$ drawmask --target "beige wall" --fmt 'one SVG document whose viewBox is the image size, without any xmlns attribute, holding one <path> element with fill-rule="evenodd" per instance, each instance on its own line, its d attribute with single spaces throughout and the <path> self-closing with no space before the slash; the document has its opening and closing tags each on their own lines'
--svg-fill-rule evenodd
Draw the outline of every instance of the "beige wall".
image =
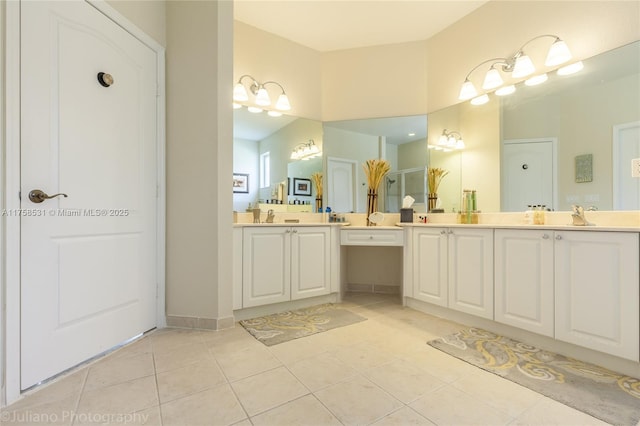
<svg viewBox="0 0 640 426">
<path fill-rule="evenodd" d="M 166 1 L 162 0 L 106 0 L 111 6 L 160 44 L 166 47 Z"/>
<path fill-rule="evenodd" d="M 234 24 L 233 71 L 233 81 L 236 82 L 243 74 L 248 74 L 261 82 L 273 80 L 281 84 L 284 88 L 289 98 L 292 109 L 288 114 L 299 117 L 320 120 L 321 116 L 321 56 L 319 52 L 264 31 L 260 30 L 235 20 Z"/>
<path fill-rule="evenodd" d="M 344 50 L 324 53 L 322 57 L 322 119 L 326 121 L 365 118 L 401 116 L 423 114 L 427 111 L 427 90 L 426 41 L 415 42 Z"/>
<path fill-rule="evenodd" d="M 203 326 L 221 326 L 206 320 L 213 319 L 229 320 L 232 316 L 231 267 L 232 259 L 229 245 L 232 239 L 232 166 L 232 114 L 231 105 L 232 2 L 171 1 L 167 3 L 167 255 L 167 312 L 169 324 L 181 324 L 181 320 L 192 317 L 204 319 Z"/>
<path fill-rule="evenodd" d="M 491 1 L 428 40 L 428 112 L 432 112 L 459 102 L 457 98 L 460 86 L 471 69 L 485 59 L 513 54 L 525 42 L 535 36 L 548 33 L 556 34 L 566 41 L 576 59 L 584 59 L 625 44 L 640 38 L 640 26 L 638 22 L 640 14 L 640 2 L 634 1 Z M 534 42 L 526 52 L 533 57 L 548 48 L 550 39 Z M 478 87 L 482 84 L 483 73 L 479 70 L 471 76 Z"/>
</svg>

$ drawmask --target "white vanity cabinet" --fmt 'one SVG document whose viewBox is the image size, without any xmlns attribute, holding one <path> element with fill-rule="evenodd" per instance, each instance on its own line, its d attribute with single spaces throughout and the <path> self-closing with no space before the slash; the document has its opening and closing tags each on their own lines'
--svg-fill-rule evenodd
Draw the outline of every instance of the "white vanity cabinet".
<svg viewBox="0 0 640 426">
<path fill-rule="evenodd" d="M 640 321 L 639 234 L 627 232 L 556 231 L 554 236 L 555 250 L 555 338 L 561 340 L 639 362 L 640 332 Z"/>
<path fill-rule="evenodd" d="M 495 261 L 495 321 L 551 337 L 554 335 L 554 232 L 550 230 L 530 230 L 496 229 L 494 249 Z"/>
<path fill-rule="evenodd" d="M 245 308 L 329 294 L 330 290 L 330 228 L 325 226 L 309 227 L 266 226 L 264 227 L 245 227 L 243 231 L 242 258 L 242 308 Z"/>
<path fill-rule="evenodd" d="M 476 229 L 463 227 L 455 228 L 425 228 L 414 228 L 412 239 L 413 251 L 413 298 L 493 320 L 493 229 Z"/>
</svg>

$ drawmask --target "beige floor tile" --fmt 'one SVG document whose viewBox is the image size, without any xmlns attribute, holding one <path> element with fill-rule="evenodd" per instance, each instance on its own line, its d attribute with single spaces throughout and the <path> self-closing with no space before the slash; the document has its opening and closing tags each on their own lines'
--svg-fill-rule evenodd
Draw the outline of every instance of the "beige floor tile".
<svg viewBox="0 0 640 426">
<path fill-rule="evenodd" d="M 159 404 L 157 396 L 155 377 L 145 377 L 127 382 L 83 392 L 80 398 L 77 411 L 78 415 L 127 414 L 143 410 Z"/>
<path fill-rule="evenodd" d="M 362 372 L 366 371 L 370 369 L 390 362 L 395 359 L 392 355 L 376 346 L 371 343 L 365 342 L 350 346 L 344 347 L 334 352 L 335 357 L 348 366 Z"/>
<path fill-rule="evenodd" d="M 264 344 L 260 342 L 251 335 L 242 327 L 238 325 L 234 328 L 206 334 L 203 333 L 202 338 L 203 343 L 216 355 L 237 351 L 241 349 L 250 348 L 264 347 Z"/>
<path fill-rule="evenodd" d="M 214 387 L 226 382 L 226 378 L 212 356 L 210 360 L 205 360 L 163 373 L 157 374 L 157 383 L 160 402 L 163 403 L 194 393 L 210 388 Z"/>
<path fill-rule="evenodd" d="M 14 405 L 0 410 L 0 425 L 4 426 L 45 425 L 71 425 L 77 402 L 77 395 L 67 394 L 68 396 L 51 401 L 39 401 L 42 403 L 35 405 L 29 405 L 18 408 Z"/>
<path fill-rule="evenodd" d="M 113 352 L 110 356 L 114 358 L 123 357 L 145 353 L 153 353 L 153 346 L 151 340 L 151 335 L 147 335 L 149 336 L 144 336 L 124 346 Z"/>
<path fill-rule="evenodd" d="M 49 383 L 36 388 L 28 392 L 19 400 L 4 408 L 7 410 L 19 410 L 28 407 L 33 407 L 41 404 L 50 403 L 70 397 L 78 399 L 83 385 L 86 379 L 88 370 L 87 368 L 83 368 L 66 376 L 60 377 Z"/>
<path fill-rule="evenodd" d="M 283 364 L 275 357 L 271 353 L 267 348 L 261 344 L 256 348 L 247 348 L 236 351 L 216 355 L 216 358 L 226 377 L 231 382 L 241 379 L 269 370 L 273 369 Z"/>
<path fill-rule="evenodd" d="M 306 387 L 300 383 L 285 367 L 278 367 L 278 368 L 255 375 L 235 382 L 231 384 L 242 405 L 248 414 L 252 416 L 291 401 L 309 393 Z"/>
<path fill-rule="evenodd" d="M 380 387 L 401 401 L 407 404 L 436 389 L 445 386 L 446 383 L 425 372 L 425 371 L 407 361 L 401 360 L 396 360 L 369 371 L 364 375 Z"/>
<path fill-rule="evenodd" d="M 527 409 L 533 406 L 544 397 L 540 394 L 517 384 L 488 372 L 482 371 L 477 374 L 465 377 L 451 384 L 462 391 L 515 418 Z"/>
<path fill-rule="evenodd" d="M 315 392 L 316 397 L 345 425 L 360 425 L 369 424 L 381 418 L 402 407 L 402 403 L 385 392 L 363 376 L 357 376 L 352 379 L 344 381 Z"/>
<path fill-rule="evenodd" d="M 241 421 L 233 424 L 232 426 L 253 426 L 253 425 L 249 419 L 245 419 Z"/>
<path fill-rule="evenodd" d="M 247 418 L 245 411 L 243 410 L 234 393 L 228 384 L 223 385 L 190 395 L 161 405 L 161 410 L 163 426 L 215 426 L 230 425 L 241 421 Z"/>
<path fill-rule="evenodd" d="M 197 330 L 170 328 L 164 328 L 156 331 L 149 336 L 154 353 L 159 354 L 176 349 L 178 346 L 189 345 L 202 342 L 201 332 Z"/>
<path fill-rule="evenodd" d="M 376 426 L 409 426 L 413 425 L 418 426 L 430 426 L 435 424 L 433 423 L 410 408 L 406 406 L 388 415 L 375 423 L 373 424 Z"/>
<path fill-rule="evenodd" d="M 538 403 L 521 414 L 511 425 L 523 426 L 528 425 L 535 426 L 539 425 L 552 426 L 603 426 L 608 424 L 589 415 L 562 404 L 546 397 L 543 397 Z"/>
<path fill-rule="evenodd" d="M 334 356 L 328 353 L 324 353 L 314 357 L 305 359 L 289 366 L 289 370 L 308 388 L 313 392 L 322 388 L 356 376 L 359 372 L 343 363 Z"/>
<path fill-rule="evenodd" d="M 109 356 L 90 366 L 84 389 L 86 391 L 98 388 L 128 381 L 139 378 L 153 375 L 155 371 L 152 353 L 143 352 L 141 353 L 134 353 L 128 356 L 123 356 L 115 357 Z"/>
<path fill-rule="evenodd" d="M 398 355 L 398 357 L 404 359 L 421 368 L 430 374 L 445 382 L 450 383 L 470 375 L 478 374 L 481 370 L 463 361 L 442 352 L 427 345 L 425 345 L 423 349 Z"/>
<path fill-rule="evenodd" d="M 168 349 L 158 352 L 154 349 L 154 359 L 156 371 L 158 373 L 169 371 L 173 369 L 180 368 L 190 364 L 211 359 L 212 355 L 203 343 L 197 342 L 199 343 L 192 343 L 175 346 L 171 349 Z"/>
<path fill-rule="evenodd" d="M 439 425 L 507 425 L 513 418 L 506 413 L 502 412 L 467 394 L 449 385 L 439 389 L 424 396 L 410 404 L 410 407 L 431 421 Z"/>
<path fill-rule="evenodd" d="M 73 426 L 98 426 L 117 425 L 150 426 L 158 426 L 162 425 L 159 405 L 147 409 L 132 413 L 124 414 L 102 413 L 76 413 L 74 416 Z"/>
<path fill-rule="evenodd" d="M 310 358 L 326 352 L 325 348 L 319 346 L 312 341 L 306 338 L 301 338 L 272 346 L 267 349 L 285 365 L 290 365 L 304 359 Z"/>
<path fill-rule="evenodd" d="M 300 398 L 270 410 L 257 416 L 251 418 L 251 423 L 255 426 L 270 426 L 279 425 L 283 426 L 290 425 L 323 426 L 329 426 L 334 425 L 338 426 L 342 424 L 312 395 L 307 395 Z"/>
</svg>

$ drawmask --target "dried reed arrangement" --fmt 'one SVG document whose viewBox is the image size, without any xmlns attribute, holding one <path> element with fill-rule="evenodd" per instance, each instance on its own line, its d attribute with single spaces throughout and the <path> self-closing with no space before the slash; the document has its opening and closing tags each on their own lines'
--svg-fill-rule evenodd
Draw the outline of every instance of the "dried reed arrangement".
<svg viewBox="0 0 640 426">
<path fill-rule="evenodd" d="M 367 217 L 366 215 L 367 226 L 376 225 L 369 220 L 371 214 L 378 211 L 378 193 L 377 195 L 378 188 L 384 177 L 390 170 L 390 165 L 386 160 L 380 159 L 372 159 L 367 161 L 363 164 L 363 168 L 366 175 L 368 184 L 367 205 Z"/>
<path fill-rule="evenodd" d="M 363 168 L 367 178 L 369 190 L 377 192 L 377 190 L 384 177 L 390 170 L 390 164 L 386 160 L 380 159 L 370 159 L 363 164 Z"/>
<path fill-rule="evenodd" d="M 450 172 L 446 170 L 441 168 L 428 168 L 427 173 L 428 190 L 429 194 L 436 194 L 438 190 L 440 184 L 442 179 Z"/>
<path fill-rule="evenodd" d="M 323 185 L 322 181 L 323 179 L 323 175 L 320 171 L 315 173 L 311 174 L 311 178 L 316 187 L 316 198 L 322 198 L 323 192 Z"/>
</svg>

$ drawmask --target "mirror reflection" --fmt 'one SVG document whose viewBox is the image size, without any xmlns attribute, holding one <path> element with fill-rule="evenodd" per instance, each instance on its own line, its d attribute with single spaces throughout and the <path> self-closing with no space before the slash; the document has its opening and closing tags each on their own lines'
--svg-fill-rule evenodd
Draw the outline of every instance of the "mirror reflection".
<svg viewBox="0 0 640 426">
<path fill-rule="evenodd" d="M 262 210 L 273 208 L 282 211 L 314 211 L 316 189 L 310 182 L 312 173 L 322 172 L 324 177 L 323 205 L 337 212 L 366 212 L 366 187 L 362 165 L 367 159 L 384 158 L 391 163 L 392 169 L 380 189 L 379 210 L 386 212 L 398 212 L 404 195 L 411 195 L 416 201 L 414 207 L 417 212 L 427 211 L 426 167 L 442 168 L 448 172 L 438 188 L 437 207 L 447 212 L 460 210 L 462 189 L 477 189 L 479 210 L 484 212 L 523 211 L 530 205 L 542 204 L 553 210 L 570 210 L 572 203 L 599 210 L 640 210 L 640 179 L 631 177 L 631 159 L 640 157 L 640 42 L 636 42 L 583 61 L 585 67 L 578 73 L 565 77 L 550 73 L 548 81 L 541 85 L 529 87 L 519 84 L 515 93 L 501 98 L 492 95 L 489 103 L 479 106 L 464 102 L 427 115 L 325 122 L 285 116 L 278 117 L 249 113 L 244 108 L 234 111 L 234 173 L 248 174 L 248 193 L 234 193 L 234 210 L 244 211 L 250 203 L 262 202 Z M 444 129 L 458 133 L 464 141 L 464 149 L 450 151 L 427 149 L 427 145 L 436 145 Z M 291 155 L 296 147 L 310 141 L 322 152 L 322 156 L 307 160 L 292 160 Z"/>
<path fill-rule="evenodd" d="M 585 67 L 579 73 L 565 76 L 550 73 L 548 81 L 542 85 L 529 87 L 519 83 L 514 94 L 500 98 L 493 96 L 488 104 L 478 106 L 462 103 L 429 115 L 429 138 L 435 137 L 442 127 L 460 129 L 468 148 L 462 154 L 461 186 L 466 187 L 485 186 L 478 194 L 481 211 L 525 211 L 528 205 L 543 205 L 552 210 L 570 210 L 573 203 L 583 205 L 585 209 L 612 210 L 640 210 L 640 179 L 631 177 L 631 159 L 640 157 L 640 41 L 582 61 Z M 493 150 L 500 160 L 496 165 L 490 155 Z M 496 182 L 493 190 L 486 182 Z M 488 127 L 480 123 L 494 123 Z"/>
<path fill-rule="evenodd" d="M 243 211 L 257 205 L 264 211 L 271 209 L 276 211 L 311 212 L 314 207 L 316 189 L 311 183 L 311 174 L 322 171 L 322 158 L 321 154 L 323 146 L 322 125 L 319 121 L 289 116 L 272 117 L 264 113 L 251 113 L 244 108 L 234 110 L 234 147 L 233 172 L 248 175 L 248 193 L 234 193 L 233 198 L 234 210 Z M 320 153 L 312 158 L 292 159 L 292 154 L 304 145 L 309 145 L 311 140 Z"/>
<path fill-rule="evenodd" d="M 367 181 L 362 166 L 366 160 L 380 158 L 390 161 L 391 169 L 379 190 L 378 210 L 385 212 L 399 212 L 403 198 L 410 194 L 415 200 L 414 209 L 425 212 L 427 154 L 426 150 L 427 120 L 425 115 L 412 116 L 324 122 L 325 180 L 326 184 L 325 203 L 337 212 L 366 212 Z"/>
</svg>

